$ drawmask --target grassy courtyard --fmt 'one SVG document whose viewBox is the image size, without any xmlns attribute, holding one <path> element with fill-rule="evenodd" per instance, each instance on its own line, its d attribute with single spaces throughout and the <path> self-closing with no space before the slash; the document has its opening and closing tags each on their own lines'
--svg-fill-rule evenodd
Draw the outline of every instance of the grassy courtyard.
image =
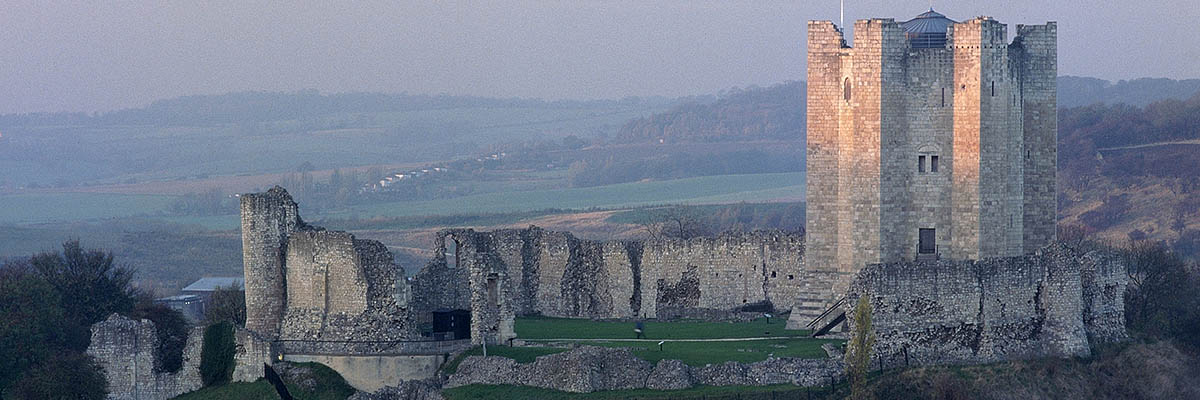
<svg viewBox="0 0 1200 400">
<path fill-rule="evenodd" d="M 768 356 L 783 357 L 822 358 L 827 356 L 821 346 L 826 343 L 842 344 L 841 340 L 807 338 L 807 331 L 785 331 L 783 319 L 773 319 L 769 325 L 762 319 L 749 322 L 709 322 L 693 321 L 645 322 L 646 340 L 633 340 L 633 323 L 625 322 L 533 317 L 523 317 L 516 320 L 515 328 L 520 339 L 541 345 L 536 347 L 489 346 L 488 354 L 512 358 L 521 363 L 532 362 L 539 356 L 561 352 L 574 344 L 631 348 L 634 355 L 653 363 L 663 359 L 676 359 L 694 367 L 733 361 L 748 363 L 765 360 Z M 482 348 L 474 348 L 449 364 L 445 370 L 452 373 L 465 355 L 482 355 Z M 659 341 L 664 342 L 660 350 Z"/>
<path fill-rule="evenodd" d="M 784 330 L 786 319 L 775 317 L 768 323 L 762 318 L 749 322 L 657 321 L 645 321 L 644 330 L 647 339 L 655 340 L 674 339 L 715 339 L 777 337 L 807 337 L 809 331 Z M 515 328 L 518 337 L 527 340 L 558 339 L 634 339 L 634 322 L 600 321 L 577 319 L 536 317 L 521 317 L 516 319 Z"/>
</svg>

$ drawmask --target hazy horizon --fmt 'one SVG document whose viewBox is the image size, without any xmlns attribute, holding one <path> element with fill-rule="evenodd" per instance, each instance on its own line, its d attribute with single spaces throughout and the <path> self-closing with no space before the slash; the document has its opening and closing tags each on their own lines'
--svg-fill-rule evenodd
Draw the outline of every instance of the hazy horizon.
<svg viewBox="0 0 1200 400">
<path fill-rule="evenodd" d="M 778 2 L 737 3 L 664 1 L 660 2 L 613 1 L 398 4 L 382 2 L 350 6 L 318 3 L 278 5 L 254 2 L 233 2 L 220 6 L 179 3 L 147 3 L 80 7 L 69 3 L 15 1 L 0 18 L 8 39 L 0 42 L 0 85 L 9 89 L 0 100 L 0 113 L 71 111 L 95 112 L 143 106 L 161 98 L 246 91 L 378 92 L 556 99 L 611 99 L 635 96 L 680 96 L 710 94 L 733 87 L 764 86 L 805 77 L 806 20 L 838 20 L 838 1 L 798 4 Z M 1200 45 L 1194 43 L 1194 21 L 1200 18 L 1200 3 L 1181 0 L 1159 0 L 1152 3 L 1106 5 L 1098 9 L 1079 1 L 1048 3 L 1023 0 L 1000 6 L 978 0 L 933 6 L 956 21 L 987 14 L 1008 25 L 1010 41 L 1017 25 L 1057 21 L 1059 28 L 1059 75 L 1089 76 L 1113 81 L 1150 77 L 1178 79 L 1200 78 Z M 869 17 L 890 17 L 903 21 L 930 7 L 928 2 L 887 3 L 876 1 L 846 4 L 846 22 Z"/>
</svg>

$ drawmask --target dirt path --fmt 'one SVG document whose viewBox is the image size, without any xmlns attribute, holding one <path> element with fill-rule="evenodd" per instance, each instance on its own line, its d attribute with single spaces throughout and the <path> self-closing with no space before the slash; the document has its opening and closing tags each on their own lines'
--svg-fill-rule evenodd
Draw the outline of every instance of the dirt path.
<svg viewBox="0 0 1200 400">
<path fill-rule="evenodd" d="M 1145 144 L 1114 147 L 1096 149 L 1098 151 L 1105 151 L 1122 150 L 1143 148 L 1183 144 L 1190 145 L 1200 145 L 1200 139 L 1195 139 L 1191 140 L 1187 140 L 1167 142 L 1161 142 Z"/>
</svg>

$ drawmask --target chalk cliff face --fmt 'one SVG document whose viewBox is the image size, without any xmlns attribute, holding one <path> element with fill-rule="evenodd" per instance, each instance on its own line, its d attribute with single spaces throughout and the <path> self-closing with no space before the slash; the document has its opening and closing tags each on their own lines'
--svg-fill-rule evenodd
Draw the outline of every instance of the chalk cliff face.
<svg viewBox="0 0 1200 400">
<path fill-rule="evenodd" d="M 1051 245 L 1032 255 L 971 261 L 945 261 L 922 263 L 894 263 L 870 265 L 859 272 L 852 283 L 847 304 L 856 304 L 859 296 L 868 296 L 873 309 L 872 324 L 877 336 L 875 352 L 888 364 L 930 365 L 952 363 L 977 363 L 1047 356 L 1085 356 L 1090 354 L 1090 345 L 1124 339 L 1124 293 L 1128 278 L 1122 265 L 1111 256 L 1095 252 L 1080 255 L 1062 245 Z M 853 313 L 848 313 L 854 326 Z"/>
</svg>

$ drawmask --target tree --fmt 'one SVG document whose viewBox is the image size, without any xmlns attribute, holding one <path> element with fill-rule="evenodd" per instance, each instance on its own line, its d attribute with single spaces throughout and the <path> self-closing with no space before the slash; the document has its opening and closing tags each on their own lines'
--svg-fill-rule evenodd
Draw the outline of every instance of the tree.
<svg viewBox="0 0 1200 400">
<path fill-rule="evenodd" d="M 682 206 L 675 206 L 661 209 L 651 214 L 643 223 L 643 227 L 650 239 L 690 239 L 710 234 L 710 229 L 693 210 Z"/>
<path fill-rule="evenodd" d="M 27 262 L 12 262 L 0 267 L 0 394 L 29 369 L 56 352 L 63 342 L 62 326 L 64 319 L 57 292 L 47 282 L 34 272 Z"/>
<path fill-rule="evenodd" d="M 212 324 L 220 322 L 229 322 L 239 326 L 245 326 L 246 314 L 245 293 L 243 289 L 239 287 L 218 287 L 210 297 L 210 301 L 205 310 L 205 320 L 207 324 Z"/>
<path fill-rule="evenodd" d="M 85 351 L 90 338 L 89 326 L 106 318 L 113 313 L 127 313 L 133 310 L 137 291 L 130 285 L 134 273 L 132 269 L 114 265 L 112 253 L 99 250 L 84 250 L 77 239 L 63 243 L 63 253 L 49 252 L 35 255 L 29 260 L 34 269 L 57 291 L 66 322 L 70 329 L 68 346 L 79 351 Z"/>
<path fill-rule="evenodd" d="M 42 362 L 36 367 L 26 372 L 16 384 L 5 394 L 13 399 L 48 400 L 52 399 L 73 400 L 103 400 L 107 394 L 107 384 L 100 367 L 91 356 L 77 352 L 61 352 Z"/>
<path fill-rule="evenodd" d="M 1173 337 L 1200 348 L 1200 302 L 1194 294 L 1200 290 L 1200 278 L 1194 266 L 1190 267 L 1176 254 L 1169 251 L 1161 244 L 1148 241 L 1135 241 L 1119 253 L 1126 266 L 1129 282 L 1125 298 L 1126 327 L 1131 331 L 1158 338 Z"/>
<path fill-rule="evenodd" d="M 846 362 L 847 374 L 851 384 L 852 392 L 851 397 L 855 399 L 863 399 L 868 396 L 866 387 L 867 383 L 867 373 L 869 369 L 875 337 L 872 325 L 872 308 L 868 296 L 864 293 L 859 298 L 853 312 L 853 317 L 854 326 L 845 358 Z"/>
</svg>

